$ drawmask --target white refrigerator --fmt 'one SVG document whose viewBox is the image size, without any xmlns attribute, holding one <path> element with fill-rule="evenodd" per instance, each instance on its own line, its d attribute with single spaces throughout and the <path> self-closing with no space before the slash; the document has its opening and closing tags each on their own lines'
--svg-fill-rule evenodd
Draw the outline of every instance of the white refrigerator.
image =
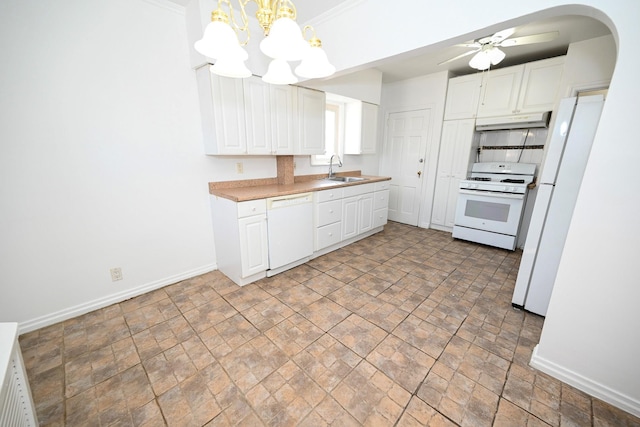
<svg viewBox="0 0 640 427">
<path fill-rule="evenodd" d="M 536 197 L 526 238 L 512 301 L 513 306 L 544 316 L 546 314 L 580 186 L 604 103 L 604 98 L 601 94 L 592 96 L 576 97 L 562 99 L 559 106 L 538 181 Z"/>
</svg>

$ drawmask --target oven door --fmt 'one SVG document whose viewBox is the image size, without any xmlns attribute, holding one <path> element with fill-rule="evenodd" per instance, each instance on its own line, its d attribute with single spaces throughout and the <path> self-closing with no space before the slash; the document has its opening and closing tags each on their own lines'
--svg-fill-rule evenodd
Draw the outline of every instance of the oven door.
<svg viewBox="0 0 640 427">
<path fill-rule="evenodd" d="M 524 204 L 525 195 L 521 194 L 502 193 L 498 193 L 460 189 L 458 201 L 456 206 L 455 225 L 470 228 L 515 236 L 517 234 Z"/>
</svg>

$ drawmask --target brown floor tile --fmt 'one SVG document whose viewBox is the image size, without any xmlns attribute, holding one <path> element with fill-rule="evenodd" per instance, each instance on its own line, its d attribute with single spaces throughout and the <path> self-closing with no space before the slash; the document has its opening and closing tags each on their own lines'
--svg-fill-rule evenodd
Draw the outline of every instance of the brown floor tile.
<svg viewBox="0 0 640 427">
<path fill-rule="evenodd" d="M 338 385 L 350 372 L 354 368 L 359 364 L 362 358 L 327 333 L 295 356 L 293 360 L 319 385 L 326 391 L 330 391 Z"/>
<path fill-rule="evenodd" d="M 521 254 L 453 239 L 451 234 L 389 222 L 383 231 L 283 273 L 240 287 L 216 270 L 21 336 L 20 343 L 40 423 L 44 426 L 92 426 L 101 425 L 140 426 L 394 426 L 640 426 L 640 420 L 528 366 L 532 352 L 539 340 L 544 318 L 513 309 L 510 303 Z"/>
<path fill-rule="evenodd" d="M 329 330 L 339 323 L 351 314 L 351 312 L 327 298 L 323 297 L 315 302 L 301 309 L 299 313 L 325 332 Z"/>
<path fill-rule="evenodd" d="M 410 393 L 414 393 L 425 378 L 435 360 L 431 357 L 393 335 L 388 335 L 365 359 Z"/>
<path fill-rule="evenodd" d="M 293 357 L 313 342 L 323 335 L 324 331 L 319 328 L 301 315 L 296 313 L 281 322 L 265 332 L 264 335 L 270 339 L 277 346 L 289 357 Z"/>
<path fill-rule="evenodd" d="M 354 313 L 337 325 L 328 332 L 328 333 L 357 354 L 364 358 L 387 336 L 387 332 L 359 316 Z"/>
<path fill-rule="evenodd" d="M 415 316 L 411 315 L 404 320 L 394 329 L 393 334 L 425 353 L 434 358 L 438 358 L 454 334 L 452 334 L 427 322 L 422 320 Z"/>
</svg>

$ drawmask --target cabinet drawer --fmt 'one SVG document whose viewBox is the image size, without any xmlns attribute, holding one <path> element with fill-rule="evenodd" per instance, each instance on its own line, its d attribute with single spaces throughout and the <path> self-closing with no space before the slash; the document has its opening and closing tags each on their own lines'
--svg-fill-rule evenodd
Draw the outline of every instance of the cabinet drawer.
<svg viewBox="0 0 640 427">
<path fill-rule="evenodd" d="M 338 243 L 341 241 L 341 222 L 337 222 L 316 229 L 316 251 Z"/>
<path fill-rule="evenodd" d="M 375 210 L 373 214 L 373 228 L 378 227 L 387 224 L 388 216 L 388 210 L 385 206 L 385 208 Z"/>
<path fill-rule="evenodd" d="M 336 200 L 320 203 L 317 206 L 317 221 L 316 226 L 318 227 L 333 223 L 341 220 L 342 216 L 342 200 Z"/>
<path fill-rule="evenodd" d="M 260 199 L 258 200 L 254 200 L 243 202 L 237 203 L 238 218 L 242 218 L 254 215 L 266 213 L 266 199 Z"/>
<path fill-rule="evenodd" d="M 316 192 L 318 202 L 324 202 L 332 200 L 337 200 L 342 199 L 343 195 L 343 188 L 337 188 L 335 189 L 325 190 Z"/>
<path fill-rule="evenodd" d="M 374 210 L 383 208 L 386 209 L 388 208 L 389 196 L 389 190 L 385 190 L 383 191 L 376 191 L 374 194 Z"/>
<path fill-rule="evenodd" d="M 343 196 L 344 198 L 374 192 L 374 183 L 369 183 L 367 184 L 362 184 L 354 185 L 343 188 L 344 191 Z"/>
<path fill-rule="evenodd" d="M 388 180 L 384 181 L 375 183 L 375 191 L 389 190 L 390 188 L 390 180 Z"/>
</svg>

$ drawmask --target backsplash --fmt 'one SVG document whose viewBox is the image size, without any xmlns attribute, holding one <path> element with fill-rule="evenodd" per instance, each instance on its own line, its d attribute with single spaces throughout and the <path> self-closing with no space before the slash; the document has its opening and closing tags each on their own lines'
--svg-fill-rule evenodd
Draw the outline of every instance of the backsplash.
<svg viewBox="0 0 640 427">
<path fill-rule="evenodd" d="M 544 145 L 547 139 L 548 129 L 543 128 L 539 129 L 525 129 L 481 132 L 479 140 L 480 152 L 478 161 L 485 162 L 499 162 L 503 161 L 508 162 L 533 163 L 538 164 L 538 169 L 543 160 L 544 150 Z M 500 147 L 532 147 L 536 146 L 540 148 L 508 148 L 500 149 Z"/>
</svg>

